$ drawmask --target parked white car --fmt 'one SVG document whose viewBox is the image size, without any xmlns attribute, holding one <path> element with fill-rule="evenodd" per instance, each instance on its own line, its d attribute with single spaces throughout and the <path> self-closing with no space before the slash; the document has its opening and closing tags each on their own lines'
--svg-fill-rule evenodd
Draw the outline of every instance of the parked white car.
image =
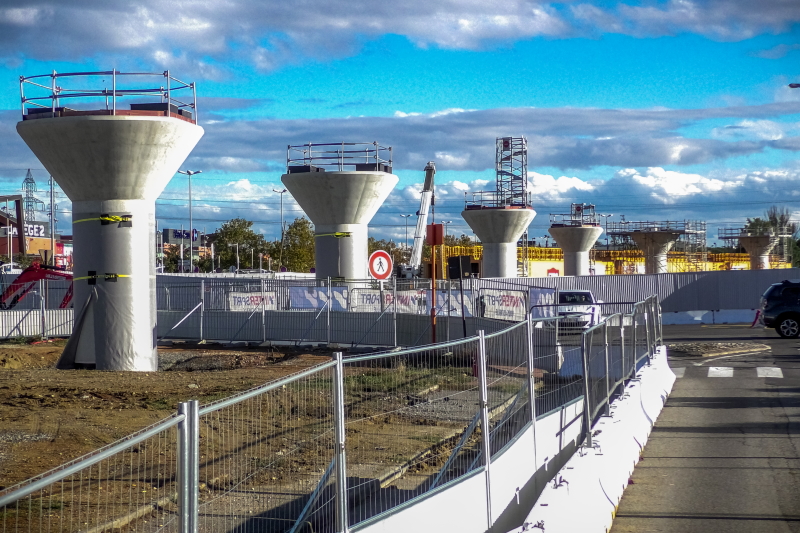
<svg viewBox="0 0 800 533">
<path fill-rule="evenodd" d="M 587 290 L 559 290 L 559 297 L 558 316 L 565 317 L 561 322 L 561 326 L 570 327 L 589 328 L 599 323 L 601 317 L 600 302 L 595 299 L 591 291 Z"/>
</svg>

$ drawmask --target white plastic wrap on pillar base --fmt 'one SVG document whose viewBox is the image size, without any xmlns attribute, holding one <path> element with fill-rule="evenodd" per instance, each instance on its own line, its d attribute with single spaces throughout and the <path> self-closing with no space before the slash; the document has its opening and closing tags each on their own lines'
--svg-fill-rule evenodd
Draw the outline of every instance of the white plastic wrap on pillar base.
<svg viewBox="0 0 800 533">
<path fill-rule="evenodd" d="M 739 243 L 748 252 L 750 259 L 750 270 L 769 269 L 770 265 L 769 255 L 778 243 L 777 239 L 769 235 L 762 235 L 758 236 L 745 236 L 739 237 Z"/>
<path fill-rule="evenodd" d="M 642 251 L 645 258 L 645 274 L 658 274 L 667 272 L 667 254 L 679 237 L 679 233 L 651 231 L 644 231 L 640 232 L 632 232 L 631 237 L 637 245 Z"/>
<path fill-rule="evenodd" d="M 603 231 L 600 226 L 565 226 L 549 228 L 549 232 L 556 241 L 563 252 L 564 258 L 564 274 L 570 276 L 581 276 L 590 274 L 589 251 Z"/>
<path fill-rule="evenodd" d="M 518 273 L 517 268 L 517 247 L 516 242 L 512 243 L 483 243 L 483 256 L 482 277 L 489 278 L 512 278 L 517 277 Z"/>
<path fill-rule="evenodd" d="M 109 200 L 73 202 L 73 235 L 75 249 L 83 252 L 74 255 L 74 301 L 78 314 L 94 290 L 97 294 L 87 309 L 86 320 L 80 333 L 75 363 L 94 364 L 98 370 L 156 371 L 158 366 L 156 342 L 155 257 L 155 227 L 154 204 L 147 200 Z M 101 221 L 100 216 L 130 217 L 130 222 Z M 82 279 L 90 276 L 98 276 L 93 279 Z"/>
<path fill-rule="evenodd" d="M 337 225 L 315 225 L 315 258 L 316 274 L 317 278 L 338 277 L 349 279 L 364 279 L 368 277 L 368 227 L 364 224 L 341 224 Z M 344 233 L 350 235 L 337 237 L 336 233 Z"/>
</svg>

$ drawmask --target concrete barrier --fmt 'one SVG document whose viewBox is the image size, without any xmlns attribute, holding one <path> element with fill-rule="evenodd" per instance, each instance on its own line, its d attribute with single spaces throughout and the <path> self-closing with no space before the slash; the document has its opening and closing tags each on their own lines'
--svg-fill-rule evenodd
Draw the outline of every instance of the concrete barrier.
<svg viewBox="0 0 800 533">
<path fill-rule="evenodd" d="M 610 417 L 601 418 L 593 428 L 593 449 L 579 449 L 545 488 L 522 527 L 506 531 L 518 532 L 542 529 L 548 533 L 605 533 L 609 530 L 623 492 L 650 434 L 652 428 L 674 384 L 675 376 L 669 367 L 665 347 L 660 347 L 650 366 L 643 367 L 637 374 L 638 379 L 627 385 L 624 395 L 612 404 Z"/>
<path fill-rule="evenodd" d="M 716 324 L 752 324 L 755 318 L 756 309 L 725 309 L 721 310 L 703 310 L 672 312 L 662 312 L 662 325 L 668 325 Z"/>
</svg>

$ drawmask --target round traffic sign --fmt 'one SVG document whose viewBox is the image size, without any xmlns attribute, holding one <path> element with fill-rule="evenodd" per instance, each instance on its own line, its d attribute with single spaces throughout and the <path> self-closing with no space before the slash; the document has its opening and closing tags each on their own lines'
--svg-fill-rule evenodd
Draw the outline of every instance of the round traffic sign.
<svg viewBox="0 0 800 533">
<path fill-rule="evenodd" d="M 389 278 L 392 274 L 393 266 L 391 256 L 385 251 L 381 250 L 377 250 L 370 255 L 368 262 L 370 275 L 375 279 L 382 280 Z"/>
</svg>

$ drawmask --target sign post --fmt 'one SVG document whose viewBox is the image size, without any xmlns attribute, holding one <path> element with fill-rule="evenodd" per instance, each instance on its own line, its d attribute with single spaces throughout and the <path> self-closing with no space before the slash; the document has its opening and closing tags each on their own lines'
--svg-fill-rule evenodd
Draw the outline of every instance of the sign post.
<svg viewBox="0 0 800 533">
<path fill-rule="evenodd" d="M 384 280 L 389 278 L 393 271 L 393 264 L 391 256 L 385 250 L 377 250 L 371 254 L 368 260 L 369 273 L 374 278 L 378 280 Z"/>
</svg>

